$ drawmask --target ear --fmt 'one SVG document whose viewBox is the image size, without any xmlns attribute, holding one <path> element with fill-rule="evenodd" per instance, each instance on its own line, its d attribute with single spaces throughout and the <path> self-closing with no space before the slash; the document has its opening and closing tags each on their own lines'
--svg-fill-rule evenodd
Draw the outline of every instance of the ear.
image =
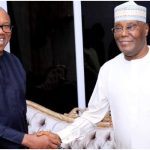
<svg viewBox="0 0 150 150">
<path fill-rule="evenodd" d="M 147 24 L 145 24 L 145 36 L 148 36 L 149 29 L 149 25 Z"/>
</svg>

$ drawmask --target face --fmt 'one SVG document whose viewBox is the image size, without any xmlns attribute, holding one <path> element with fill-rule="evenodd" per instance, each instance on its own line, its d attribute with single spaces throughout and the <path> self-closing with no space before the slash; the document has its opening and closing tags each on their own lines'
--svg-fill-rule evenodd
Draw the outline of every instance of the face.
<svg viewBox="0 0 150 150">
<path fill-rule="evenodd" d="M 126 58 L 132 60 L 130 59 L 135 59 L 140 58 L 146 55 L 148 50 L 147 51 L 147 47 L 146 36 L 147 38 L 149 28 L 148 25 L 142 22 L 136 21 L 121 21 L 123 22 L 119 22 L 115 23 L 114 32 L 114 37 L 120 51 L 123 52 Z"/>
<path fill-rule="evenodd" d="M 10 20 L 9 16 L 4 10 L 0 9 L 0 55 L 4 54 L 3 53 L 3 51 L 5 47 L 9 41 L 11 37 L 11 31 L 10 33 L 6 33 L 2 30 L 1 26 L 4 25 L 10 25 Z"/>
</svg>

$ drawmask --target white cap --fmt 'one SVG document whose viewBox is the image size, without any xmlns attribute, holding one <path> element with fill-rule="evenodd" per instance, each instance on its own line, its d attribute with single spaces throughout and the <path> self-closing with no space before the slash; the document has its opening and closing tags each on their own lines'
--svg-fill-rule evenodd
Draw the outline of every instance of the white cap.
<svg viewBox="0 0 150 150">
<path fill-rule="evenodd" d="M 129 1 L 115 7 L 114 12 L 114 16 L 115 22 L 121 21 L 134 20 L 141 21 L 146 23 L 146 7 L 141 6 L 136 4 L 135 2 L 131 1 Z"/>
</svg>

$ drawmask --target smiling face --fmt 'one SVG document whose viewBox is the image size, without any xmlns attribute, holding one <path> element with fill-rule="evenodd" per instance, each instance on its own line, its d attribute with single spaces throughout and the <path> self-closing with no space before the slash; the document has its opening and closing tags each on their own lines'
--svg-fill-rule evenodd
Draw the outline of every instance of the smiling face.
<svg viewBox="0 0 150 150">
<path fill-rule="evenodd" d="M 147 24 L 142 22 L 136 21 L 122 21 L 120 22 L 116 22 L 115 24 L 114 33 L 114 37 L 118 46 L 119 50 L 124 53 L 126 59 L 129 60 L 141 58 L 146 55 L 148 50 L 147 45 L 146 36 L 147 38 L 149 28 Z"/>
<path fill-rule="evenodd" d="M 4 54 L 3 53 L 3 51 L 5 47 L 9 41 L 11 37 L 11 31 L 10 33 L 6 33 L 2 30 L 2 26 L 5 25 L 10 25 L 10 19 L 9 15 L 5 12 L 5 9 L 4 11 L 1 7 L 0 10 L 0 55 Z"/>
</svg>

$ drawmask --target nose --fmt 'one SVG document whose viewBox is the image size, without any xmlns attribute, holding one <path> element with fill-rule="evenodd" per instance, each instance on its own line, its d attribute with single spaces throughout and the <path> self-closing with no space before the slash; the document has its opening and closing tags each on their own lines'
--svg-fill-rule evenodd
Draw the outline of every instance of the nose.
<svg viewBox="0 0 150 150">
<path fill-rule="evenodd" d="M 126 36 L 128 34 L 128 30 L 125 28 L 123 28 L 122 31 L 122 36 Z"/>
</svg>

